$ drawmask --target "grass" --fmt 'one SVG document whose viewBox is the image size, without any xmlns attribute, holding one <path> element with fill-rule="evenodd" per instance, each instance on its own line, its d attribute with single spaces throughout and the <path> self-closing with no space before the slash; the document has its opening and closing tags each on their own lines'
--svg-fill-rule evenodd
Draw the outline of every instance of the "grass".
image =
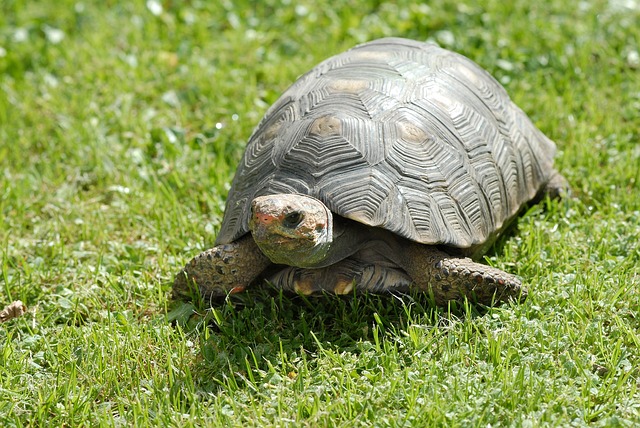
<svg viewBox="0 0 640 428">
<path fill-rule="evenodd" d="M 640 423 L 640 243 L 640 61 L 638 57 L 640 2 L 488 1 L 482 6 L 469 2 L 295 1 L 197 1 L 99 2 L 3 0 L 0 7 L 0 270 L 0 307 L 20 298 L 30 309 L 25 316 L 0 325 L 0 426 L 633 426 Z M 187 319 L 169 299 L 171 278 L 188 259 L 212 244 L 220 224 L 229 183 L 248 136 L 267 108 L 296 77 L 324 58 L 365 40 L 393 35 L 432 40 L 467 55 L 494 74 L 541 129 L 559 144 L 558 165 L 573 185 L 573 198 L 530 208 L 488 257 L 488 262 L 522 276 L 531 288 L 528 302 L 483 311 L 474 307 L 434 308 L 424 296 L 303 299 L 260 289 Z"/>
</svg>

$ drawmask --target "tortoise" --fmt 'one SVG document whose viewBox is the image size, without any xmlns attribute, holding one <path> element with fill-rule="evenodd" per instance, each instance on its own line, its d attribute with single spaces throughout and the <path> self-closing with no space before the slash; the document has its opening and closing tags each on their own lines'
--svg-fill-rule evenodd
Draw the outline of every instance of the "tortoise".
<svg viewBox="0 0 640 428">
<path fill-rule="evenodd" d="M 272 105 L 251 136 L 229 192 L 222 224 L 214 247 L 194 257 L 174 279 L 174 296 L 187 297 L 194 282 L 205 299 L 240 292 L 263 277 L 283 290 L 306 294 L 423 290 L 431 294 L 437 304 L 466 299 L 485 305 L 526 298 L 527 291 L 518 277 L 476 261 L 526 204 L 547 194 L 553 198 L 568 189 L 566 181 L 552 166 L 556 147 L 510 99 L 503 87 L 489 74 L 466 57 L 431 44 L 399 38 L 384 38 L 365 43 L 328 59 L 302 76 Z"/>
</svg>

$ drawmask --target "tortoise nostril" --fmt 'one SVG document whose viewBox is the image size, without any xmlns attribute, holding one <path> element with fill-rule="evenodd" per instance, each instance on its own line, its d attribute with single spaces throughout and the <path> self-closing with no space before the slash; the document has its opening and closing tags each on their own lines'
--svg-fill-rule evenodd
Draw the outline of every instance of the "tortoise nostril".
<svg viewBox="0 0 640 428">
<path fill-rule="evenodd" d="M 258 224 L 268 225 L 272 223 L 274 221 L 274 217 L 269 215 L 259 213 L 255 213 L 253 217 L 254 217 L 254 222 Z"/>
</svg>

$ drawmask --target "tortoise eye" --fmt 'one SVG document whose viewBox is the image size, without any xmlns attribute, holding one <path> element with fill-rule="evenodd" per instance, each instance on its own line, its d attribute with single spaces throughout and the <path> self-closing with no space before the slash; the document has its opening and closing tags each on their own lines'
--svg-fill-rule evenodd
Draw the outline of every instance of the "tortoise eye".
<svg viewBox="0 0 640 428">
<path fill-rule="evenodd" d="M 283 225 L 288 228 L 295 228 L 300 224 L 304 217 L 302 213 L 298 211 L 293 211 L 285 216 L 283 220 Z"/>
</svg>

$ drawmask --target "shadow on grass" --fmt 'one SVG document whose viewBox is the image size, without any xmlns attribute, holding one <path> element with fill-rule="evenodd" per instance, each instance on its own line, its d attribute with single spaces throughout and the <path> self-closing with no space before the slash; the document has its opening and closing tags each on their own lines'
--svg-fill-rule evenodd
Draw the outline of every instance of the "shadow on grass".
<svg viewBox="0 0 640 428">
<path fill-rule="evenodd" d="M 414 324 L 439 329 L 446 335 L 446 327 L 453 322 L 483 315 L 487 311 L 480 307 L 453 303 L 449 308 L 436 307 L 431 298 L 424 293 L 394 294 L 364 294 L 341 296 L 330 294 L 312 297 L 286 294 L 279 290 L 259 288 L 242 294 L 234 295 L 216 304 L 201 306 L 200 310 L 190 303 L 178 302 L 168 317 L 200 343 L 202 358 L 192 367 L 197 388 L 210 393 L 229 388 L 240 389 L 255 381 L 257 377 L 276 372 L 283 375 L 295 370 L 301 361 L 312 370 L 318 353 L 328 350 L 337 355 L 344 353 L 358 355 L 365 350 L 371 350 L 371 343 L 391 340 Z"/>
</svg>

